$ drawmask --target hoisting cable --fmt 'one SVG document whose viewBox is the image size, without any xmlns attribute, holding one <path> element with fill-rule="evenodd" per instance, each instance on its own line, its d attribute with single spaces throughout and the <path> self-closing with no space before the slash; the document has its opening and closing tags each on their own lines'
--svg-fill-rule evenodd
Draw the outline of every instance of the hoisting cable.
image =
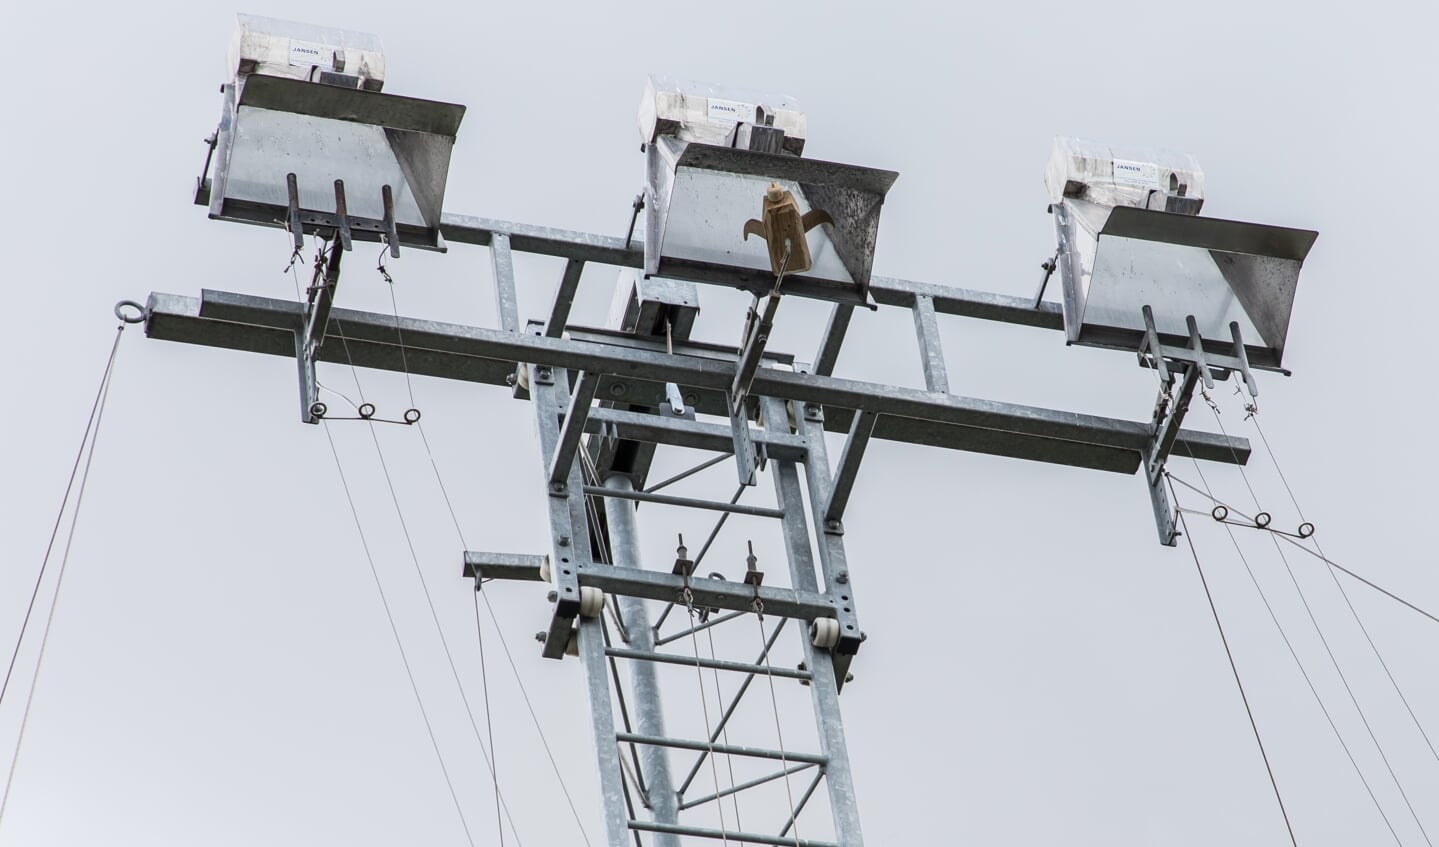
<svg viewBox="0 0 1439 847">
<path fill-rule="evenodd" d="M 694 628 L 697 614 L 693 602 L 693 593 L 689 585 L 691 573 L 687 570 L 684 574 L 685 583 L 682 596 L 691 621 L 691 639 L 706 735 L 706 739 L 712 739 L 714 735 L 709 714 L 699 647 L 697 632 Z M 722 791 L 714 750 L 713 741 L 709 740 L 709 757 L 715 793 Z M 728 844 L 728 830 L 725 823 L 724 806 L 723 801 L 716 801 L 716 808 L 719 818 L 721 842 Z M 679 551 L 679 558 L 685 558 L 682 536 Z"/>
<path fill-rule="evenodd" d="M 489 693 L 483 636 L 479 611 L 479 598 L 474 597 L 475 622 L 480 664 L 484 713 L 489 746 L 487 760 L 491 774 L 495 804 L 498 844 L 504 847 L 503 822 L 503 813 L 508 813 L 503 804 L 498 775 L 498 751 L 494 743 L 491 703 Z M 384 263 L 384 257 L 388 246 L 382 241 L 381 251 L 378 256 L 376 269 L 385 282 L 392 305 L 392 314 L 410 405 L 404 416 L 405 420 L 410 420 L 413 412 L 413 419 L 420 433 L 422 441 L 433 468 L 436 463 L 420 421 L 410 373 L 408 367 L 408 359 L 399 317 L 393 277 L 388 271 Z M 409 535 L 396 498 L 395 504 L 408 545 Z M 446 495 L 447 506 L 458 531 L 458 521 Z M 419 573 L 419 564 L 412 544 L 409 550 Z M 420 573 L 421 583 L 428 601 L 430 600 L 428 590 Z M 385 476 L 389 483 L 389 470 L 385 468 Z M 462 549 L 469 549 L 464 543 L 461 533 Z M 432 615 L 436 612 L 431 601 Z M 380 446 L 376 437 L 377 453 Z M 381 453 L 381 463 L 384 468 L 384 461 Z M 439 623 L 436 615 L 435 620 L 438 629 Z M 395 491 L 391 485 L 392 498 Z M 375 436 L 373 426 L 370 433 Z M 458 673 L 455 681 L 459 685 Z M 459 687 L 463 697 L 463 686 Z M 467 711 L 469 705 L 466 698 Z"/>
<path fill-rule="evenodd" d="M 770 693 L 782 770 L 786 772 L 783 778 L 790 812 L 787 827 L 793 827 L 795 847 L 800 847 L 801 841 L 797 820 L 798 814 L 794 799 L 790 782 L 789 766 L 784 742 L 772 667 L 769 657 L 768 643 L 764 627 L 764 606 L 757 593 L 752 605 L 756 616 L 760 641 L 763 646 L 763 660 Z"/>
<path fill-rule="evenodd" d="M 1387 663 L 1353 605 L 1346 591 L 1334 572 L 1335 565 L 1324 555 L 1320 542 L 1316 537 L 1313 542 L 1319 558 L 1326 563 L 1326 570 L 1339 591 L 1352 615 L 1417 729 L 1423 738 L 1436 762 L 1439 762 L 1439 752 L 1425 730 L 1393 675 Z M 1248 416 L 1252 421 L 1290 499 L 1302 521 L 1307 521 L 1295 495 L 1260 424 L 1256 406 L 1247 406 L 1253 410 Z M 1295 545 L 1308 552 L 1302 545 Z"/>
<path fill-rule="evenodd" d="M 1299 671 L 1355 772 L 1396 843 L 1402 846 L 1402 842 L 1364 774 L 1302 662 L 1260 584 L 1230 527 L 1226 524 L 1226 530 L 1233 546 L 1265 608 L 1285 644 Z M 1208 484 L 1198 463 L 1190 456 L 1206 489 Z M 1187 522 L 1183 519 L 1184 511 L 1180 511 L 1179 516 L 1184 532 L 1188 534 Z M 1171 485 L 1171 495 L 1177 504 L 1178 498 Z M 1193 544 L 1191 539 L 1190 544 L 1192 550 Z"/>
<path fill-rule="evenodd" d="M 501 646 L 551 766 L 586 845 L 590 844 L 589 838 L 533 706 L 500 624 L 488 597 L 481 591 L 476 591 L 483 601 Z M 419 433 L 436 481 L 462 548 L 468 550 L 468 544 L 446 485 L 422 424 L 417 423 L 416 428 Z M 396 329 L 403 356 L 404 346 L 399 327 L 398 309 L 392 284 L 390 291 L 396 322 Z M 487 681 L 485 687 L 485 698 L 487 727 L 491 724 Z M 416 406 L 406 362 L 406 377 L 412 408 Z M 484 676 L 484 660 L 482 634 L 480 640 L 482 680 Z M 492 768 L 492 775 L 499 798 L 498 778 Z M 477 604 L 476 609 L 477 634 L 480 627 Z M 394 282 L 386 275 L 387 282 Z"/>
<path fill-rule="evenodd" d="M 119 343 L 126 325 L 144 321 L 145 308 L 132 301 L 122 301 L 116 305 L 114 312 L 119 322 L 112 346 L 71 473 L 37 579 L 6 674 L 4 688 L 0 688 L 0 699 L 8 686 L 49 561 L 75 478 L 79 471 L 79 483 L 69 525 L 41 638 L 3 793 L 0 797 L 0 823 L 4 817 L 33 702 L 71 551 L 100 429 L 113 376 Z M 125 309 L 134 309 L 139 315 L 129 315 Z"/>
<path fill-rule="evenodd" d="M 738 803 L 738 792 L 735 788 L 736 782 L 732 755 L 726 755 L 731 795 L 731 800 L 736 820 L 736 829 L 740 831 L 744 830 Z M 717 707 L 722 715 L 725 709 L 719 670 L 716 666 L 712 671 L 714 678 L 714 683 Z M 713 629 L 706 630 L 711 661 L 718 659 L 713 638 Z M 724 745 L 729 744 L 727 723 L 721 726 L 721 740 Z"/>
<path fill-rule="evenodd" d="M 474 600 L 475 621 L 481 673 L 482 688 L 485 705 L 485 720 L 492 760 L 495 765 L 491 770 L 495 798 L 497 831 L 500 847 L 504 846 L 503 823 L 498 772 L 498 752 L 494 742 L 491 714 L 483 635 L 479 611 L 479 593 L 476 589 Z"/>
<path fill-rule="evenodd" d="M 474 841 L 441 751 L 417 684 L 372 555 L 328 424 L 321 420 L 335 460 L 337 471 L 355 522 L 356 528 L 386 616 L 419 710 L 468 842 L 473 847 Z"/>
<path fill-rule="evenodd" d="M 472 729 L 487 766 L 493 777 L 495 772 L 493 760 L 481 734 L 466 692 L 461 680 L 420 565 L 406 521 L 375 428 L 371 425 L 369 430 L 377 455 L 404 538 L 446 659 Z M 346 357 L 355 379 L 357 390 L 363 402 L 364 393 L 350 355 L 348 344 L 342 325 L 338 320 L 334 320 Z M 507 805 L 501 796 L 500 802 L 518 845 L 521 840 Z"/>
<path fill-rule="evenodd" d="M 1297 847 L 1297 840 L 1274 773 L 1243 684 L 1237 666 L 1194 544 L 1193 538 L 1185 522 L 1184 514 L 1180 511 L 1179 518 L 1182 530 L 1190 550 L 1217 629 L 1250 724 L 1292 845 Z"/>
<path fill-rule="evenodd" d="M 1317 619 L 1307 598 L 1279 542 L 1271 532 L 1271 539 L 1287 574 L 1300 599 L 1305 612 L 1363 725 L 1415 823 L 1428 846 L 1434 847 L 1427 833 L 1370 722 Z M 1256 510 L 1263 510 L 1248 480 L 1243 465 L 1239 463 L 1231 441 L 1231 453 L 1241 476 L 1253 499 Z M 1227 442 L 1229 438 L 1223 426 L 1217 406 L 1211 402 L 1210 407 L 1216 422 Z"/>
</svg>

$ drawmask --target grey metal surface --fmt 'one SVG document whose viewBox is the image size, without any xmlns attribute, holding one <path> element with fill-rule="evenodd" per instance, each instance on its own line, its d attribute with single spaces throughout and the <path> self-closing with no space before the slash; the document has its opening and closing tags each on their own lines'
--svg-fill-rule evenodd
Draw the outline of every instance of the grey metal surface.
<svg viewBox="0 0 1439 847">
<path fill-rule="evenodd" d="M 837 610 L 832 599 L 817 592 L 771 586 L 761 586 L 757 591 L 746 584 L 696 576 L 688 581 L 695 606 L 717 608 L 752 613 L 756 593 L 767 610 L 777 616 L 798 618 L 807 622 L 822 617 L 834 617 Z M 595 567 L 582 569 L 579 576 L 580 585 L 598 587 L 607 593 L 682 604 L 685 581 L 677 575 L 654 571 Z"/>
<path fill-rule="evenodd" d="M 647 743 L 640 751 L 649 809 L 655 823 L 677 824 L 678 800 L 670 775 L 668 752 L 665 747 Z M 630 676 L 635 716 L 635 725 L 639 735 L 662 738 L 665 734 L 660 684 L 653 664 L 648 662 L 632 663 Z M 615 497 L 604 500 L 613 565 L 618 569 L 642 569 L 636 512 L 628 500 Z M 645 653 L 654 653 L 654 637 L 644 599 L 633 596 L 620 595 L 616 598 L 622 619 L 626 622 L 627 643 L 635 650 Z M 630 478 L 621 474 L 614 474 L 604 480 L 604 488 L 615 494 L 634 493 Z M 656 847 L 680 847 L 679 838 L 661 833 L 655 840 Z M 620 735 L 617 740 L 629 740 Z"/>
<path fill-rule="evenodd" d="M 1067 198 L 1058 208 L 1069 338 L 1077 344 L 1138 349 L 1144 338 L 1143 306 L 1152 306 L 1161 343 L 1182 345 L 1188 338 L 1186 318 L 1194 317 L 1206 351 L 1232 352 L 1231 323 L 1237 323 L 1247 343 L 1247 357 L 1257 368 L 1280 368 L 1300 269 L 1317 236 L 1315 232 L 1120 206 L 1112 208 Z"/>
<path fill-rule="evenodd" d="M 836 840 L 844 847 L 863 847 L 853 775 L 850 766 L 838 697 L 843 670 L 836 672 L 830 651 L 816 648 L 805 631 L 800 638 L 805 664 L 813 673 L 810 689 L 815 724 L 818 730 L 821 751 L 827 762 L 825 771 Z M 786 511 L 783 527 L 786 557 L 792 585 L 800 590 L 813 591 L 818 589 L 808 527 L 804 512 L 804 497 L 794 463 L 776 459 L 771 470 L 778 505 Z M 829 549 L 831 558 L 822 560 L 827 573 L 826 593 L 838 593 L 849 602 L 848 573 L 840 583 L 834 567 L 843 566 L 842 547 L 837 536 L 825 533 L 816 533 L 821 549 Z M 822 459 L 822 438 L 816 435 L 817 444 L 806 466 L 810 475 L 812 512 L 817 515 L 822 508 L 820 501 L 827 498 L 828 487 L 818 474 L 822 466 L 827 473 L 827 462 Z M 766 398 L 764 410 L 766 428 L 771 430 L 789 426 L 783 400 Z M 842 610 L 840 619 L 842 644 L 847 637 L 854 639 L 856 648 L 860 633 L 854 618 Z M 832 556 L 839 550 L 838 564 Z"/>
<path fill-rule="evenodd" d="M 879 415 L 871 412 L 862 412 L 855 415 L 834 476 L 828 499 L 823 511 L 823 519 L 826 524 L 841 520 L 856 479 L 859 466 Z M 821 462 L 822 458 L 817 455 L 813 461 Z"/>
<path fill-rule="evenodd" d="M 873 437 L 1129 473 L 1136 471 L 1150 434 L 1148 424 L 861 382 L 761 367 L 754 380 L 753 392 L 762 396 L 780 396 L 841 411 L 826 417 L 826 427 L 847 432 L 852 409 L 880 413 Z M 655 398 L 662 396 L 664 382 L 723 393 L 733 375 L 731 363 L 680 355 L 672 356 L 606 344 L 551 338 L 407 318 L 337 309 L 331 314 L 331 328 L 342 322 L 350 359 L 356 366 L 401 371 L 407 362 L 410 372 L 505 386 L 517 362 L 543 363 L 553 367 L 591 369 L 626 378 L 638 373 L 656 384 Z M 148 302 L 147 333 L 150 337 L 292 357 L 302 309 L 294 302 L 208 291 L 202 299 L 152 293 Z M 1178 447 L 1203 460 L 1246 463 L 1250 450 L 1247 440 L 1183 430 Z M 319 353 L 322 361 L 347 361 L 340 345 L 325 345 Z M 407 356 L 400 356 L 399 333 L 407 344 Z"/>
<path fill-rule="evenodd" d="M 385 212 L 380 196 L 383 185 L 393 188 L 397 233 L 402 243 L 427 249 L 444 249 L 439 227 L 451 151 L 464 107 L 271 76 L 251 75 L 242 87 L 237 101 L 226 91 L 226 113 L 217 136 L 218 165 L 208 193 L 212 218 L 283 227 L 288 203 L 286 175 L 297 176 L 301 224 L 307 233 L 337 229 L 341 222 L 334 187 L 336 179 L 346 185 L 346 221 L 354 238 L 376 242 L 383 235 Z"/>
<path fill-rule="evenodd" d="M 627 847 L 629 815 L 625 800 L 620 749 L 614 735 L 615 723 L 610 691 L 610 676 L 603 638 L 602 619 L 598 618 L 580 618 L 577 633 L 580 659 L 584 667 L 603 803 L 605 829 L 608 847 Z"/>
<path fill-rule="evenodd" d="M 584 268 L 584 260 L 571 259 L 567 262 L 554 298 L 550 318 L 546 323 L 545 334 L 549 337 L 561 337 L 568 322 L 569 315 Z"/>
<path fill-rule="evenodd" d="M 516 287 L 510 239 L 508 234 L 500 233 L 493 238 L 490 244 L 496 303 L 496 312 L 500 319 L 501 329 L 516 333 L 520 327 L 518 312 Z"/>
<path fill-rule="evenodd" d="M 949 393 L 949 385 L 938 326 L 932 297 L 919 293 L 915 298 L 912 311 L 922 368 L 927 388 L 931 391 L 945 393 Z"/>
<path fill-rule="evenodd" d="M 465 551 L 464 556 L 463 574 L 466 578 L 535 581 L 542 581 L 542 569 L 546 560 L 546 556 L 534 554 L 521 554 L 475 551 Z"/>
<path fill-rule="evenodd" d="M 548 480 L 551 487 L 564 486 L 573 469 L 589 414 L 599 386 L 599 374 L 587 371 L 579 373 L 565 416 L 550 466 Z"/>
<path fill-rule="evenodd" d="M 580 616 L 580 586 L 577 573 L 591 564 L 590 555 L 591 545 L 584 499 L 581 492 L 582 476 L 579 465 L 571 467 L 564 491 L 552 490 L 546 498 L 551 532 L 551 582 L 556 594 L 554 611 L 546 633 L 542 654 L 548 658 L 557 659 L 563 656 L 569 644 L 573 622 Z M 529 365 L 531 397 L 541 449 L 540 462 L 541 479 L 547 483 L 550 466 L 559 441 L 559 422 L 562 411 L 568 406 L 569 396 L 566 374 L 540 365 Z"/>
<path fill-rule="evenodd" d="M 744 238 L 744 222 L 759 215 L 766 188 L 774 182 L 793 195 L 803 213 L 816 208 L 828 212 L 834 221 L 810 232 L 807 237 L 813 261 L 812 267 L 787 279 L 787 291 L 852 304 L 866 304 L 882 200 L 898 174 L 892 172 L 710 144 L 690 143 L 663 135 L 647 147 L 645 274 L 734 285 L 761 293 L 774 279 L 764 240 Z"/>
<path fill-rule="evenodd" d="M 487 246 L 496 232 L 510 234 L 513 249 L 518 251 L 617 266 L 638 268 L 644 265 L 643 244 L 626 246 L 623 238 L 447 213 L 441 217 L 441 230 L 447 241 Z M 874 304 L 910 308 L 917 293 L 933 297 L 936 313 L 1063 331 L 1064 325 L 1060 305 L 1045 302 L 1035 307 L 1030 299 L 961 288 L 876 275 L 871 277 L 869 293 Z M 762 294 L 772 286 L 773 276 L 766 273 L 758 282 L 757 290 L 742 278 L 695 280 L 733 287 L 748 288 Z M 787 286 L 786 294 L 806 296 L 805 289 Z"/>
</svg>

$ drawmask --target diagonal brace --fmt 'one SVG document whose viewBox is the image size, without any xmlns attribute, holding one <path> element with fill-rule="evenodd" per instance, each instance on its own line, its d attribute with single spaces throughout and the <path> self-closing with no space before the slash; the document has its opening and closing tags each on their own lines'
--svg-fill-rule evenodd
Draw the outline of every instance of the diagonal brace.
<svg viewBox="0 0 1439 847">
<path fill-rule="evenodd" d="M 599 387 L 600 373 L 593 371 L 585 371 L 580 373 L 569 403 L 558 441 L 548 472 L 548 479 L 551 491 L 560 494 L 565 494 L 565 483 L 575 459 L 585 430 L 586 421 Z"/>
<path fill-rule="evenodd" d="M 332 245 L 324 270 L 316 268 L 309 291 L 301 328 L 295 335 L 303 423 L 318 424 L 319 418 L 315 413 L 315 405 L 318 401 L 318 386 L 315 368 L 318 351 L 323 342 L 338 282 L 343 251 L 339 242 Z"/>
<path fill-rule="evenodd" d="M 878 418 L 878 413 L 862 410 L 854 415 L 849 434 L 833 479 L 831 494 L 827 504 L 824 519 L 826 524 L 841 520 L 856 479 L 858 469 Z"/>
</svg>

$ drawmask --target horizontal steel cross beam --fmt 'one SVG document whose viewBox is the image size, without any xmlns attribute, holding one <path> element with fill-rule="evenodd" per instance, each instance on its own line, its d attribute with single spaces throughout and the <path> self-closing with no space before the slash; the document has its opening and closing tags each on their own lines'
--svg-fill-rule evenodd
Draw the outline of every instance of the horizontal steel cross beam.
<svg viewBox="0 0 1439 847">
<path fill-rule="evenodd" d="M 753 393 L 826 408 L 825 428 L 847 433 L 853 409 L 879 414 L 872 437 L 1133 474 L 1153 435 L 1149 424 L 762 367 L 754 378 Z M 321 360 L 413 373 L 506 386 L 518 362 L 601 373 L 617 384 L 676 384 L 721 396 L 732 380 L 735 364 L 707 351 L 695 354 L 678 344 L 675 355 L 613 343 L 549 337 L 335 308 L 325 337 L 335 339 L 320 349 Z M 304 312 L 297 302 L 207 290 L 201 299 L 156 293 L 149 297 L 146 327 L 149 337 L 291 357 Z M 1248 440 L 1186 430 L 1180 433 L 1176 447 L 1204 460 L 1243 464 L 1250 454 Z"/>
</svg>

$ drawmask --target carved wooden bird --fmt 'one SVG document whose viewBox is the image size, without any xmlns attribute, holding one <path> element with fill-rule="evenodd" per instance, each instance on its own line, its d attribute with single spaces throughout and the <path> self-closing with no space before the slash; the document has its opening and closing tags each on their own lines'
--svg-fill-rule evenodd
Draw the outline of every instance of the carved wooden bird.
<svg viewBox="0 0 1439 847">
<path fill-rule="evenodd" d="M 761 219 L 752 219 L 746 222 L 743 229 L 745 240 L 752 234 L 766 239 L 772 270 L 775 274 L 801 273 L 811 269 L 812 260 L 805 236 L 806 232 L 823 223 L 833 223 L 832 217 L 825 211 L 817 209 L 801 214 L 797 202 L 791 192 L 772 182 L 765 193 Z M 786 263 L 786 240 L 790 245 L 790 254 Z"/>
</svg>

